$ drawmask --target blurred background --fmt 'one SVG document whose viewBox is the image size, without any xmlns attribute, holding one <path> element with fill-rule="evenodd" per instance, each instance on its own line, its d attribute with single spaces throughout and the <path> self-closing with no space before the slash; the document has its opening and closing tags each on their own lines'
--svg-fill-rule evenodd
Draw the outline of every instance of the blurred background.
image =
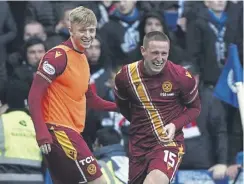
<svg viewBox="0 0 244 184">
<path fill-rule="evenodd" d="M 37 183 L 49 182 L 48 176 L 35 140 L 35 132 L 28 111 L 27 97 L 35 73 L 40 60 L 46 51 L 69 38 L 69 11 L 78 6 L 84 6 L 93 10 L 98 20 L 97 35 L 89 49 L 85 53 L 90 64 L 91 80 L 92 89 L 101 97 L 110 101 L 114 101 L 113 87 L 115 75 L 121 66 L 142 59 L 140 49 L 144 35 L 151 31 L 162 31 L 167 34 L 171 42 L 169 60 L 186 68 L 192 73 L 198 82 L 202 106 L 202 112 L 197 120 L 184 127 L 184 132 L 186 147 L 186 153 L 179 171 L 176 176 L 174 183 L 213 183 L 217 181 L 224 183 L 243 183 L 243 174 L 238 175 L 242 170 L 243 133 L 239 109 L 216 98 L 213 94 L 217 82 L 226 62 L 228 54 L 228 47 L 232 43 L 237 45 L 241 66 L 243 66 L 243 1 L 193 1 L 181 0 L 179 1 L 0 1 L 0 98 L 1 102 L 0 141 L 0 183 L 6 184 Z M 110 183 L 128 183 L 128 134 L 129 122 L 119 113 L 111 112 L 107 113 L 87 110 L 86 126 L 83 136 L 99 162 Z"/>
</svg>

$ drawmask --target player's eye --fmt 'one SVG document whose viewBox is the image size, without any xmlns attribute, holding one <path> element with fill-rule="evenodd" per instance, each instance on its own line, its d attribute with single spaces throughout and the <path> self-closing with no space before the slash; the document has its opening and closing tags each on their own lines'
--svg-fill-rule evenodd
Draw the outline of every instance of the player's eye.
<svg viewBox="0 0 244 184">
<path fill-rule="evenodd" d="M 158 55 L 160 53 L 156 51 L 157 52 L 152 52 L 153 55 Z"/>
<path fill-rule="evenodd" d="M 95 29 L 90 29 L 90 33 L 94 33 L 95 31 Z"/>
<path fill-rule="evenodd" d="M 81 29 L 78 31 L 82 33 L 86 32 L 86 30 L 82 29 Z"/>
</svg>

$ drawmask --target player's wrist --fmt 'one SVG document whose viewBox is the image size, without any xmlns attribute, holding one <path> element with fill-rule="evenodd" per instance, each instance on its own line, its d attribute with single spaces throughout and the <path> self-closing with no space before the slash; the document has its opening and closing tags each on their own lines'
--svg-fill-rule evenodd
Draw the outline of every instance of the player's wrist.
<svg viewBox="0 0 244 184">
<path fill-rule="evenodd" d="M 46 144 L 52 144 L 53 142 L 51 135 L 50 134 L 48 135 L 42 136 L 44 135 L 40 136 L 36 136 L 38 137 L 36 139 L 39 146 Z"/>
</svg>

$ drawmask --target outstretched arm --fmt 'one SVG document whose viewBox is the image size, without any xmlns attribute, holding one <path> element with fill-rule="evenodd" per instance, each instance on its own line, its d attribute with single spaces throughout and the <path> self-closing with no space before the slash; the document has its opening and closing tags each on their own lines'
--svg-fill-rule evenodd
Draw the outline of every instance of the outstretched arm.
<svg viewBox="0 0 244 184">
<path fill-rule="evenodd" d="M 88 87 L 88 91 L 86 93 L 87 103 L 87 107 L 95 110 L 108 111 L 116 111 L 117 109 L 117 107 L 115 103 L 113 102 L 108 101 L 104 100 L 97 95 L 97 94 L 93 92 L 90 85 Z"/>
</svg>

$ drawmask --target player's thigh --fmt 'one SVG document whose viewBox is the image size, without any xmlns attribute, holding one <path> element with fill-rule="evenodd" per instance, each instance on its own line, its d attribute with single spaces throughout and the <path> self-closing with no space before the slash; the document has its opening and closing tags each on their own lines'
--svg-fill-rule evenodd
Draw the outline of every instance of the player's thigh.
<svg viewBox="0 0 244 184">
<path fill-rule="evenodd" d="M 88 182 L 88 184 L 107 184 L 107 182 L 104 176 L 103 175 L 98 178 L 92 181 Z"/>
<path fill-rule="evenodd" d="M 146 159 L 132 158 L 130 158 L 129 161 L 129 182 L 127 183 L 132 184 L 142 184 L 145 178 L 146 178 L 147 172 L 148 163 L 147 163 Z"/>
<path fill-rule="evenodd" d="M 184 149 L 183 145 L 179 145 L 175 147 L 166 147 L 161 150 L 156 151 L 151 154 L 149 163 L 147 172 L 149 175 L 152 171 L 157 170 L 156 174 L 162 176 L 163 179 L 165 176 L 166 175 L 169 181 L 173 181 L 172 180 L 182 160 L 183 155 L 184 153 Z M 157 177 L 156 176 L 155 181 L 157 181 Z M 154 174 L 155 172 L 151 173 Z M 162 172 L 157 172 L 160 171 Z"/>
<path fill-rule="evenodd" d="M 169 184 L 169 179 L 167 175 L 160 170 L 156 169 L 155 169 L 151 171 L 147 174 L 147 175 L 143 183 L 144 184 Z"/>
<path fill-rule="evenodd" d="M 56 178 L 64 183 L 86 183 L 94 180 L 98 178 L 102 175 L 101 171 L 96 161 L 84 140 L 78 133 L 70 129 L 62 127 L 54 127 L 54 129 L 50 132 L 52 136 L 53 140 L 52 149 L 50 153 L 46 157 L 48 165 L 52 178 Z"/>
</svg>

